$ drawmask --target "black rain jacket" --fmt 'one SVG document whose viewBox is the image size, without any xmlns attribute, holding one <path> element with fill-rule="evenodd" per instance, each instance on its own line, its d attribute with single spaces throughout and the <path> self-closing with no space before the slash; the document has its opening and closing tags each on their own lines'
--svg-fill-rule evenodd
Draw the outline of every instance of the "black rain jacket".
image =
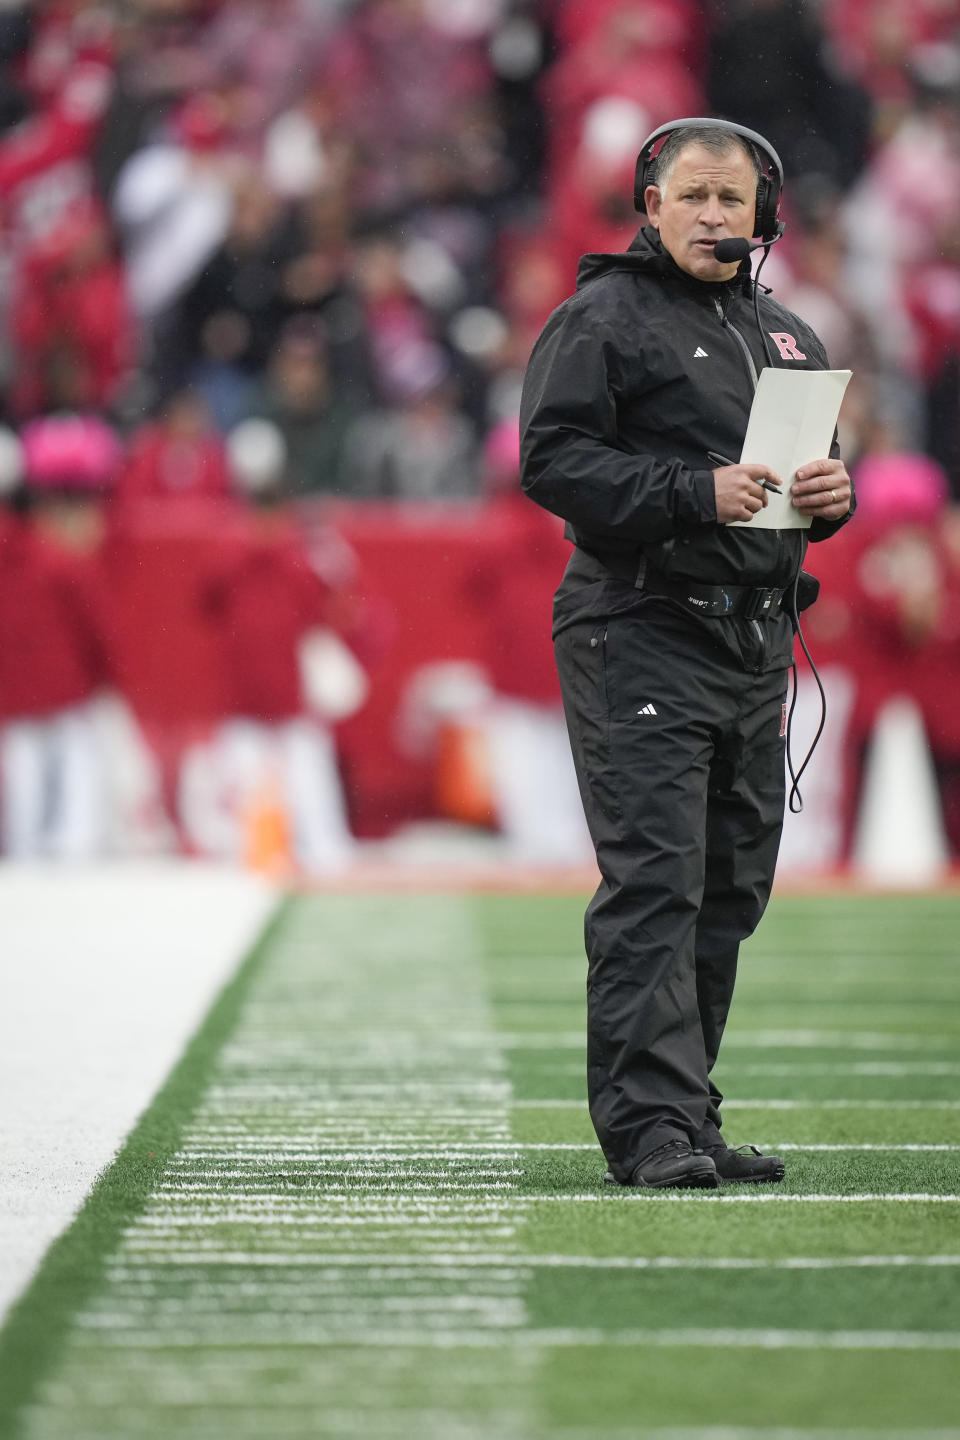
<svg viewBox="0 0 960 1440">
<path fill-rule="evenodd" d="M 554 310 L 534 347 L 525 376 L 521 409 L 522 485 L 531 499 L 567 521 L 567 534 L 579 550 L 624 572 L 645 560 L 662 573 L 708 584 L 788 586 L 801 564 L 807 541 L 825 539 L 847 521 L 814 520 L 809 530 L 753 530 L 717 524 L 711 452 L 736 459 L 741 451 L 758 373 L 768 362 L 755 318 L 749 260 L 732 281 L 717 284 L 700 281 L 680 269 L 662 247 L 656 230 L 644 227 L 624 253 L 585 255 L 580 262 L 576 293 Z M 792 337 L 801 359 L 785 359 L 773 339 L 767 341 L 778 368 L 829 369 L 824 348 L 810 327 L 760 289 L 760 320 L 765 332 Z M 596 578 L 595 565 L 582 570 L 584 583 Z"/>
</svg>

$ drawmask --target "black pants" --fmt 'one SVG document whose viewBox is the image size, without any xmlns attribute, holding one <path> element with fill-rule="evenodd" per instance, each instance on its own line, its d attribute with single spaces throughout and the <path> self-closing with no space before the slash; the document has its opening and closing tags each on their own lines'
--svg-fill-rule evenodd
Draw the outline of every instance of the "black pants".
<svg viewBox="0 0 960 1440">
<path fill-rule="evenodd" d="M 604 624 L 578 623 L 556 636 L 556 655 L 573 755 L 602 880 L 586 914 L 585 933 L 588 962 L 588 1085 L 591 1116 L 604 1153 L 618 1178 L 626 1179 L 645 1155 L 672 1138 L 708 1144 L 719 1128 L 721 1095 L 710 1079 L 731 1004 L 740 942 L 753 932 L 770 897 L 784 808 L 783 668 L 754 674 L 714 640 L 709 622 L 679 614 L 673 605 L 649 598 L 636 613 L 611 617 Z M 758 642 L 757 663 L 762 661 L 762 630 L 754 623 L 745 640 Z"/>
</svg>

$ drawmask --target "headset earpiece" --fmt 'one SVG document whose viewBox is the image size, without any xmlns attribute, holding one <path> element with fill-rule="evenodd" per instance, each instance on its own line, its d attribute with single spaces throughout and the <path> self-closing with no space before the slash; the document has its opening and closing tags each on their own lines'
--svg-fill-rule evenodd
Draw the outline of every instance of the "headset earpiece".
<svg viewBox="0 0 960 1440">
<path fill-rule="evenodd" d="M 658 141 L 681 129 L 704 128 L 725 130 L 740 136 L 759 152 L 761 167 L 765 158 L 769 163 L 770 173 L 762 173 L 758 183 L 756 200 L 755 237 L 764 240 L 773 240 L 783 231 L 778 216 L 784 180 L 783 166 L 779 156 L 771 144 L 759 133 L 734 123 L 709 117 L 691 117 L 670 122 L 658 128 L 644 141 L 637 158 L 634 189 L 634 205 L 637 212 L 645 212 L 645 192 L 648 186 L 656 183 L 656 161 L 654 153 Z"/>
<path fill-rule="evenodd" d="M 771 241 L 778 233 L 778 217 L 780 189 L 772 180 L 769 175 L 762 175 L 757 187 L 755 226 L 754 237 Z"/>
</svg>

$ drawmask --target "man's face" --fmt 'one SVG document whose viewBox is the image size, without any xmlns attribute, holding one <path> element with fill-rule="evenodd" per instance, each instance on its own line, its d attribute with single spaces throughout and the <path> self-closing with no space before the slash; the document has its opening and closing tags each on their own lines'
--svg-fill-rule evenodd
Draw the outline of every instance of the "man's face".
<svg viewBox="0 0 960 1440">
<path fill-rule="evenodd" d="M 695 143 L 681 151 L 669 175 L 663 193 L 657 185 L 648 186 L 645 193 L 648 221 L 658 230 L 664 247 L 681 269 L 700 280 L 717 282 L 733 278 L 739 266 L 739 261 L 722 264 L 714 259 L 713 246 L 719 239 L 743 237 L 749 239 L 754 233 L 757 175 L 748 154 L 737 145 L 720 156 Z"/>
</svg>

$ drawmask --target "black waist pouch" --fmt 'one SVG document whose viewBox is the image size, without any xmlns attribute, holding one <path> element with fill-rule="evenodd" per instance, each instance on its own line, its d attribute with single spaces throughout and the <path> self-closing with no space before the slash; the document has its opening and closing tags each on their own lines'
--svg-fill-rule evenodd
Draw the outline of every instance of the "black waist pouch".
<svg viewBox="0 0 960 1440">
<path fill-rule="evenodd" d="M 801 570 L 797 585 L 797 612 L 802 612 L 814 604 L 820 594 L 820 581 L 814 576 L 805 571 Z"/>
</svg>

